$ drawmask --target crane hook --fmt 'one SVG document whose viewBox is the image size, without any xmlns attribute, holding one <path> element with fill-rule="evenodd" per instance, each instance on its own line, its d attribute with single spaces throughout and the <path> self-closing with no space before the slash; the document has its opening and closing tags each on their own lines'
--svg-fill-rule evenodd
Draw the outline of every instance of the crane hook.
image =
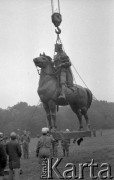
<svg viewBox="0 0 114 180">
<path fill-rule="evenodd" d="M 56 28 L 55 30 L 56 34 L 60 34 L 61 32 L 61 30 L 58 26 L 56 31 Z"/>
</svg>

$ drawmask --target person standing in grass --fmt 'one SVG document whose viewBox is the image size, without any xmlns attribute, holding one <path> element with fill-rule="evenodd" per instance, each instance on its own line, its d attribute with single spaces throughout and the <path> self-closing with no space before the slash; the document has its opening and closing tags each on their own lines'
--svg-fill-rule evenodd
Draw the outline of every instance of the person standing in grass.
<svg viewBox="0 0 114 180">
<path fill-rule="evenodd" d="M 38 141 L 36 151 L 36 157 L 40 158 L 39 159 L 39 170 L 41 174 L 40 178 L 44 177 L 43 176 L 43 171 L 42 167 L 45 160 L 46 163 L 48 161 L 46 160 L 52 156 L 52 144 L 54 140 L 52 135 L 51 137 L 48 132 L 49 132 L 49 129 L 47 127 L 43 127 L 45 128 L 42 128 L 42 133 L 41 137 L 38 138 Z"/>
<path fill-rule="evenodd" d="M 38 141 L 36 151 L 36 157 L 39 157 L 39 161 L 40 160 L 43 158 L 49 158 L 51 156 L 52 148 L 52 142 L 54 141 L 53 137 L 48 135 L 48 128 L 44 127 L 46 128 L 42 128 L 42 136 L 38 138 Z"/>
<path fill-rule="evenodd" d="M 29 149 L 30 137 L 27 131 L 25 130 L 21 138 L 21 142 L 23 150 L 23 155 L 24 159 L 28 159 L 29 157 Z"/>
<path fill-rule="evenodd" d="M 66 155 L 68 158 L 69 154 L 69 150 L 70 144 L 70 139 L 63 139 L 62 138 L 61 143 L 63 154 L 64 158 Z M 71 131 L 69 129 L 65 129 L 67 130 L 65 131 L 69 133 Z"/>
<path fill-rule="evenodd" d="M 3 133 L 0 133 L 0 180 L 3 180 L 4 178 L 4 170 L 6 166 L 7 162 L 7 157 L 6 153 L 5 148 L 2 142 L 3 140 Z"/>
<path fill-rule="evenodd" d="M 15 180 L 20 180 L 20 159 L 22 154 L 20 145 L 17 140 L 17 136 L 15 132 L 12 132 L 10 136 L 11 138 L 11 139 L 6 145 L 6 152 L 9 157 L 9 170 L 10 168 L 9 175 L 9 180 L 13 180 L 13 174 L 15 174 Z"/>
<path fill-rule="evenodd" d="M 52 144 L 52 147 L 53 157 L 57 157 L 58 155 L 58 151 L 59 141 L 58 140 L 54 140 Z"/>
</svg>

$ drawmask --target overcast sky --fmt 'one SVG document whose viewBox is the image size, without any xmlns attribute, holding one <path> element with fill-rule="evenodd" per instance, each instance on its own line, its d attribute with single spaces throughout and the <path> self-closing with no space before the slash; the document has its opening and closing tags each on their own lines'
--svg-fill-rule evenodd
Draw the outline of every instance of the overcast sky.
<svg viewBox="0 0 114 180">
<path fill-rule="evenodd" d="M 0 0 L 0 71 L 0 107 L 3 108 L 16 104 L 21 101 L 26 102 L 30 105 L 37 105 L 39 99 L 37 92 L 39 76 L 33 63 L 33 58 L 39 56 L 39 53 L 43 51 L 52 57 L 54 52 L 54 46 L 56 39 L 55 28 L 51 21 L 51 0 Z M 114 102 L 114 0 L 60 0 L 61 12 L 63 21 L 60 27 L 62 31 L 61 38 L 66 52 L 69 56 L 79 74 L 98 100 L 105 100 L 109 102 Z M 73 71 L 77 84 L 85 86 L 77 74 Z M 57 7 L 55 4 L 55 10 Z"/>
</svg>

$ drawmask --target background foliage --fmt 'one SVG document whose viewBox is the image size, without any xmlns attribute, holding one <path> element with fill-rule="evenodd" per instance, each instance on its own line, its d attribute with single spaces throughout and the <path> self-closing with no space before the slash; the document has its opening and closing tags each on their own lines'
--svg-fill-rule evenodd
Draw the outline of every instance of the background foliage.
<svg viewBox="0 0 114 180">
<path fill-rule="evenodd" d="M 11 131 L 17 131 L 21 133 L 22 131 L 26 129 L 26 130 L 30 131 L 32 136 L 35 136 L 40 133 L 42 127 L 47 125 L 46 115 L 41 103 L 39 106 L 30 106 L 25 102 L 20 102 L 18 103 L 12 107 L 7 107 L 9 108 L 5 109 L 0 108 L 0 131 L 4 132 L 7 136 Z M 110 103 L 105 101 L 93 101 L 93 102 L 88 112 L 89 117 L 92 130 L 93 129 L 109 129 L 114 128 L 114 103 Z M 67 127 L 71 130 L 77 130 L 78 128 L 78 120 L 76 116 L 72 111 L 69 106 L 65 106 L 67 107 L 59 107 L 59 111 L 57 114 L 57 120 L 58 130 L 65 130 Z M 85 124 L 85 122 L 83 119 L 83 123 Z"/>
</svg>

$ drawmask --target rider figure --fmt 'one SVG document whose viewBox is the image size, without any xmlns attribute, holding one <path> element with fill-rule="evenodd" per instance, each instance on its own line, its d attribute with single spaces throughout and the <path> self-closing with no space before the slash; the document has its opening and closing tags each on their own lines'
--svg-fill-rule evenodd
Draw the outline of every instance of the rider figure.
<svg viewBox="0 0 114 180">
<path fill-rule="evenodd" d="M 73 80 L 72 73 L 70 69 L 71 63 L 69 58 L 65 52 L 64 52 L 62 48 L 62 44 L 57 44 L 56 42 L 55 47 L 55 52 L 57 53 L 54 57 L 54 64 L 56 69 L 60 69 L 59 80 L 61 88 L 61 93 L 59 97 L 59 99 L 65 100 L 66 99 L 65 96 L 65 90 L 67 86 L 70 87 L 74 86 L 73 85 Z"/>
</svg>

